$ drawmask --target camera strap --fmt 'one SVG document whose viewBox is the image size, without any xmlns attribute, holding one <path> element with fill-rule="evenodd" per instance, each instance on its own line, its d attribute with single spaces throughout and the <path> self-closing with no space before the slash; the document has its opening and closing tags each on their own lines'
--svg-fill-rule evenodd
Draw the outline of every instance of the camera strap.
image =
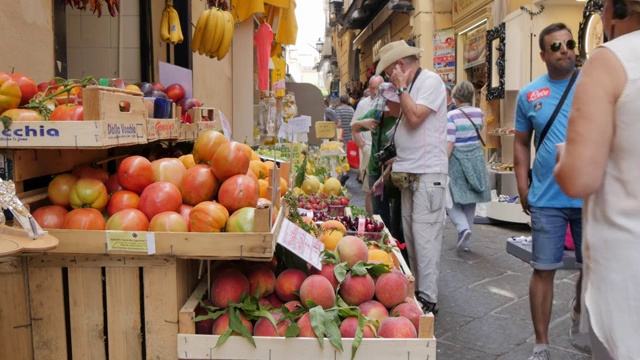
<svg viewBox="0 0 640 360">
<path fill-rule="evenodd" d="M 402 108 L 401 106 L 401 110 L 394 126 L 392 137 L 390 140 L 390 143 L 395 144 L 394 140 L 397 129 L 398 126 L 402 118 L 403 114 Z M 414 76 L 410 86 L 408 92 L 409 95 L 422 69 L 419 67 Z"/>
</svg>

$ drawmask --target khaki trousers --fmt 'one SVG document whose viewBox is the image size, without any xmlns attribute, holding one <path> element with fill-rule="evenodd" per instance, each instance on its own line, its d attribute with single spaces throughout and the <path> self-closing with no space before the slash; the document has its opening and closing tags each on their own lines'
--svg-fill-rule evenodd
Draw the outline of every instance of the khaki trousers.
<svg viewBox="0 0 640 360">
<path fill-rule="evenodd" d="M 410 261 L 410 267 L 415 279 L 415 286 L 416 292 L 428 301 L 436 303 L 438 294 L 437 282 L 439 271 L 439 265 L 446 214 L 445 210 L 447 174 L 421 174 L 417 180 L 408 188 L 401 190 L 403 231 Z"/>
</svg>

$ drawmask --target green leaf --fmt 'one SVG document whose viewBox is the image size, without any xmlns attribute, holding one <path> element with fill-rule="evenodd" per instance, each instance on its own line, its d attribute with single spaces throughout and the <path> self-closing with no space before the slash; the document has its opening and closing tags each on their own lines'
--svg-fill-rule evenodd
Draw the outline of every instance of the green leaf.
<svg viewBox="0 0 640 360">
<path fill-rule="evenodd" d="M 343 262 L 335 266 L 334 270 L 334 274 L 339 283 L 342 283 L 346 277 L 348 269 L 347 263 Z"/>
<path fill-rule="evenodd" d="M 295 184 L 295 188 L 296 187 L 300 188 L 301 187 L 306 175 L 307 157 L 305 156 L 296 176 Z"/>
<path fill-rule="evenodd" d="M 250 332 L 242 323 L 241 319 L 239 313 L 238 315 L 239 310 L 234 309 L 229 311 L 229 328 L 246 338 L 256 347 L 255 341 Z"/>
<path fill-rule="evenodd" d="M 374 278 L 379 276 L 385 273 L 390 273 L 390 270 L 388 265 L 384 264 L 367 264 L 366 266 L 368 269 L 368 273 Z"/>
<path fill-rule="evenodd" d="M 343 300 L 341 296 L 337 295 L 336 296 L 336 306 L 340 308 L 347 308 L 351 305 L 349 305 Z"/>
<path fill-rule="evenodd" d="M 351 269 L 352 274 L 355 275 L 362 276 L 367 274 L 368 272 L 364 262 L 360 261 L 358 261 Z"/>
<path fill-rule="evenodd" d="M 338 324 L 339 322 L 339 318 L 336 311 L 335 316 L 329 316 L 325 317 L 324 325 L 325 327 L 325 332 L 330 342 L 333 346 L 341 351 L 343 351 L 342 343 L 342 339 Z"/>
<path fill-rule="evenodd" d="M 335 265 L 340 263 L 340 260 L 335 252 L 330 250 L 324 250 L 321 254 L 322 258 L 322 262 L 327 264 L 331 264 Z"/>
<path fill-rule="evenodd" d="M 286 338 L 296 338 L 300 331 L 300 327 L 294 322 L 293 322 L 286 328 L 285 337 Z"/>
<path fill-rule="evenodd" d="M 275 324 L 275 321 L 273 317 L 269 311 L 261 309 L 250 313 L 245 314 L 248 320 L 256 320 L 262 317 L 268 318 L 271 322 Z"/>
<path fill-rule="evenodd" d="M 8 130 L 10 127 L 13 121 L 10 117 L 6 116 L 1 116 L 0 118 L 0 122 L 2 123 L 4 130 Z"/>
<path fill-rule="evenodd" d="M 356 331 L 352 345 L 352 353 L 351 360 L 353 360 L 355 356 L 359 346 L 361 343 L 363 336 L 363 329 L 365 324 L 365 320 L 364 316 L 360 313 L 359 315 L 358 313 L 358 323 Z"/>
<path fill-rule="evenodd" d="M 218 339 L 214 348 L 216 348 L 224 343 L 229 337 L 232 333 L 232 329 L 230 328 L 228 328 Z"/>
<path fill-rule="evenodd" d="M 325 313 L 321 306 L 317 306 L 309 310 L 310 322 L 313 329 L 318 339 L 321 348 L 323 348 L 324 344 L 323 340 L 325 335 Z"/>
<path fill-rule="evenodd" d="M 360 312 L 359 308 L 354 306 L 350 306 L 346 305 L 349 307 L 339 307 L 338 312 L 340 317 L 344 318 L 357 316 L 361 313 Z"/>
</svg>

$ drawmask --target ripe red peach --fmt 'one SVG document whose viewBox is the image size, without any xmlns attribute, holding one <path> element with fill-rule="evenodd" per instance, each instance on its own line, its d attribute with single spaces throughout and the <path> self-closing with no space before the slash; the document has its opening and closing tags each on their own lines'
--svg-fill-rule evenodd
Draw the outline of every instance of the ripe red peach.
<svg viewBox="0 0 640 360">
<path fill-rule="evenodd" d="M 216 319 L 213 324 L 212 331 L 212 335 L 220 335 L 224 334 L 229 327 L 229 314 L 225 313 Z M 246 329 L 252 334 L 253 328 L 253 324 L 243 315 L 245 314 L 240 313 L 240 318 L 241 322 Z M 241 335 L 234 331 L 233 330 L 232 335 Z"/>
<path fill-rule="evenodd" d="M 379 302 L 374 300 L 370 300 L 358 305 L 362 314 L 367 317 L 375 319 L 380 323 L 389 316 L 389 312 L 385 306 Z"/>
<path fill-rule="evenodd" d="M 380 275 L 377 280 L 375 286 L 375 295 L 377 300 L 387 308 L 391 308 L 403 302 L 406 297 L 408 290 L 408 288 L 405 275 L 395 272 L 391 272 Z"/>
<path fill-rule="evenodd" d="M 419 320 L 423 313 L 422 311 L 415 302 L 412 298 L 410 302 L 404 302 L 400 304 L 393 308 L 391 312 L 391 316 L 401 316 L 406 318 L 410 320 L 414 326 L 417 332 L 419 329 Z"/>
<path fill-rule="evenodd" d="M 336 300 L 335 291 L 329 281 L 321 275 L 312 275 L 305 279 L 300 288 L 300 292 L 299 292 L 302 305 L 308 308 L 309 306 L 308 301 L 311 301 L 317 305 L 319 305 L 324 309 L 328 309 L 334 306 Z"/>
<path fill-rule="evenodd" d="M 306 277 L 305 273 L 299 270 L 295 269 L 286 269 L 277 277 L 275 285 L 275 291 L 278 296 L 281 300 L 285 302 L 299 299 L 297 295 L 293 292 L 299 292 L 301 286 Z"/>
<path fill-rule="evenodd" d="M 350 271 L 346 276 L 346 277 L 341 286 L 339 292 L 344 301 L 349 305 L 356 306 L 373 299 L 375 292 L 375 285 L 372 277 L 368 274 L 361 276 L 353 276 Z"/>
<path fill-rule="evenodd" d="M 349 317 L 344 319 L 339 327 L 342 338 L 354 338 L 357 329 L 358 323 L 358 317 L 352 316 L 354 317 Z M 363 338 L 375 338 L 375 328 L 371 324 L 365 323 L 363 330 Z"/>
<path fill-rule="evenodd" d="M 322 269 L 323 270 L 318 270 L 315 268 L 311 268 L 310 271 L 310 275 L 314 275 L 318 274 L 324 276 L 331 284 L 335 292 L 337 290 L 339 283 L 334 273 L 335 265 L 331 264 L 323 264 Z"/>
<path fill-rule="evenodd" d="M 353 236 L 345 236 L 339 241 L 335 251 L 341 262 L 347 262 L 347 265 L 350 267 L 354 266 L 358 261 L 368 262 L 368 250 L 367 246 L 363 240 L 357 237 Z"/>
<path fill-rule="evenodd" d="M 277 329 L 267 318 L 262 318 L 258 319 L 254 327 L 254 336 L 266 336 L 273 337 L 284 336 L 286 332 L 286 328 L 291 324 L 291 321 L 287 319 L 281 322 L 277 322 L 283 316 L 282 313 L 275 312 L 271 312 L 271 314 L 275 320 L 277 325 Z"/>
<path fill-rule="evenodd" d="M 275 275 L 268 265 L 264 264 L 258 264 L 248 268 L 245 273 L 250 284 L 250 294 L 259 298 L 272 294 L 275 290 L 275 285 L 276 279 Z"/>
<path fill-rule="evenodd" d="M 417 338 L 417 332 L 414 326 L 408 318 L 402 317 L 390 317 L 382 321 L 378 329 L 378 336 L 385 338 Z"/>
<path fill-rule="evenodd" d="M 300 332 L 298 333 L 297 337 L 312 337 L 317 338 L 317 337 L 312 327 L 310 320 L 310 313 L 306 312 L 303 316 L 298 319 L 296 323 L 299 328 L 300 328 Z"/>
<path fill-rule="evenodd" d="M 214 306 L 224 308 L 228 307 L 229 302 L 235 303 L 239 302 L 242 295 L 249 293 L 250 287 L 249 282 L 245 275 L 236 270 L 227 270 L 216 278 L 213 283 L 211 291 L 211 300 Z"/>
</svg>

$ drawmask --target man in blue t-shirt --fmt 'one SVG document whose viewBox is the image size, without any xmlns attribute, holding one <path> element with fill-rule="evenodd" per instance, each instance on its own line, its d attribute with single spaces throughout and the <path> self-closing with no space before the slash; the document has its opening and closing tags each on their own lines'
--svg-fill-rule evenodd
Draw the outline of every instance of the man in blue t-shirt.
<svg viewBox="0 0 640 360">
<path fill-rule="evenodd" d="M 553 299 L 553 291 L 555 271 L 563 266 L 564 243 L 567 227 L 570 226 L 576 249 L 576 262 L 582 263 L 581 242 L 581 215 L 582 201 L 568 197 L 561 190 L 555 180 L 553 173 L 556 156 L 556 144 L 564 142 L 567 128 L 567 122 L 573 94 L 573 85 L 569 92 L 546 136 L 540 144 L 540 136 L 574 75 L 576 55 L 574 51 L 576 45 L 571 32 L 564 23 L 555 23 L 543 29 L 539 36 L 540 56 L 546 65 L 548 73 L 541 76 L 520 91 L 518 96 L 515 125 L 514 161 L 517 184 L 521 204 L 524 211 L 531 216 L 533 251 L 531 264 L 534 270 L 530 282 L 530 307 L 536 338 L 536 343 L 530 360 L 546 360 L 550 358 L 548 332 Z M 572 313 L 573 324 L 570 333 L 572 338 L 578 331 L 580 307 L 580 294 L 582 277 L 580 273 L 576 288 L 576 299 Z M 532 179 L 530 185 L 528 173 L 531 162 L 531 137 L 535 134 L 534 143 L 537 147 L 532 168 Z"/>
</svg>

